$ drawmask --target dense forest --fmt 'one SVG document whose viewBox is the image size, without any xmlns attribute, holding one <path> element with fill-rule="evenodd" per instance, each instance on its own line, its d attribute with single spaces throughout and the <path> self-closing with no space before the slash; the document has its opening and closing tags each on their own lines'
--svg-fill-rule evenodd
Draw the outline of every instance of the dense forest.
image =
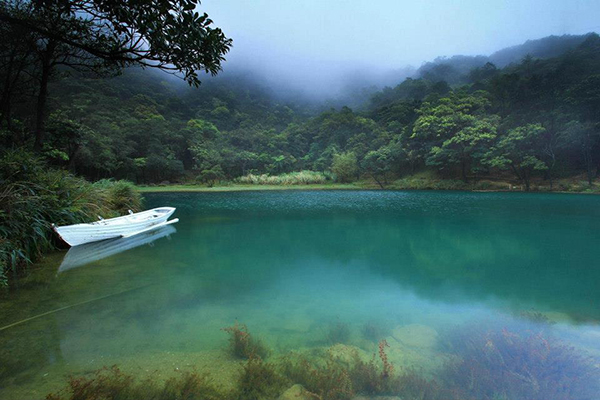
<svg viewBox="0 0 600 400">
<path fill-rule="evenodd" d="M 498 52 L 490 57 L 453 57 L 424 64 L 415 77 L 373 93 L 356 111 L 346 107 L 331 109 L 299 100 L 294 103 L 284 100 L 250 74 L 233 73 L 210 79 L 206 76 L 200 88 L 189 87 L 164 73 L 139 69 L 127 69 L 121 76 L 101 79 L 59 70 L 49 86 L 50 98 L 44 156 L 52 164 L 93 180 L 104 178 L 128 179 L 140 183 L 181 182 L 213 183 L 220 180 L 230 180 L 250 174 L 280 174 L 304 170 L 324 172 L 338 181 L 347 182 L 363 178 L 373 179 L 382 186 L 397 177 L 423 170 L 434 170 L 443 177 L 469 181 L 484 177 L 503 177 L 530 187 L 531 179 L 543 179 L 551 186 L 554 178 L 584 174 L 590 184 L 595 179 L 600 161 L 598 154 L 600 143 L 600 36 L 590 34 L 583 36 L 553 37 Z M 10 146 L 26 145 L 31 139 L 28 134 L 30 105 L 25 96 L 19 109 L 13 111 L 10 128 L 4 125 L 2 141 Z M 498 60 L 503 69 L 490 61 Z"/>
</svg>

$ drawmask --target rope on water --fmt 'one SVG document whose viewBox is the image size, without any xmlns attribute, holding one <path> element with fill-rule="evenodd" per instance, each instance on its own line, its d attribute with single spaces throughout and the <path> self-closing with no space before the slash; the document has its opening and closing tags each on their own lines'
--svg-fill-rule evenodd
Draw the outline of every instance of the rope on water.
<svg viewBox="0 0 600 400">
<path fill-rule="evenodd" d="M 73 304 L 56 309 L 21 320 L 0 328 L 0 332 L 13 327 L 30 321 L 39 318 L 55 313 L 68 309 L 89 303 L 96 301 L 102 300 L 107 298 L 119 295 L 136 290 L 138 290 L 153 285 L 151 284 L 141 286 L 125 290 L 115 293 L 109 294 L 107 295 Z"/>
</svg>

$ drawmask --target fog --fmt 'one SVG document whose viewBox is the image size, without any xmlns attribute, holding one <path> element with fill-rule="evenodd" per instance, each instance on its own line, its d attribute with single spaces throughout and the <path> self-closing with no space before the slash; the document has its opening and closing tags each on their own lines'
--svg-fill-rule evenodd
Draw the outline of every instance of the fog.
<svg viewBox="0 0 600 400">
<path fill-rule="evenodd" d="M 350 89 L 397 84 L 423 63 L 439 56 L 466 55 L 488 55 L 503 48 L 550 35 L 581 34 L 599 29 L 600 0 L 508 0 L 500 1 L 466 0 L 459 1 L 445 0 L 404 1 L 384 0 L 365 1 L 351 0 L 306 0 L 302 1 L 270 0 L 241 1 L 237 0 L 204 0 L 201 7 L 226 34 L 234 40 L 234 46 L 224 65 L 225 73 L 240 70 L 249 70 L 263 78 L 274 87 L 301 93 L 317 98 L 335 98 Z"/>
</svg>

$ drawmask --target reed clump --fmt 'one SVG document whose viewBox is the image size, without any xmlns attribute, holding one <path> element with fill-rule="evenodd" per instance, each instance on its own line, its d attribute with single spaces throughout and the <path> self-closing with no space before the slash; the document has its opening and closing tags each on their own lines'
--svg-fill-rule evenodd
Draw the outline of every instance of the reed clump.
<svg viewBox="0 0 600 400">
<path fill-rule="evenodd" d="M 332 181 L 332 177 L 321 172 L 305 170 L 298 172 L 292 172 L 279 175 L 273 175 L 263 174 L 259 175 L 249 174 L 237 179 L 237 182 L 242 184 L 263 185 L 297 185 L 320 184 L 324 184 Z"/>
<path fill-rule="evenodd" d="M 246 359 L 257 358 L 267 358 L 271 351 L 263 344 L 261 340 L 256 338 L 249 333 L 246 325 L 236 322 L 233 326 L 222 328 L 222 330 L 230 335 L 229 342 L 229 349 L 232 355 L 238 358 Z"/>
<path fill-rule="evenodd" d="M 141 208 L 141 197 L 130 182 L 106 180 L 90 183 L 65 171 L 50 168 L 37 156 L 22 150 L 6 151 L 0 158 L 0 285 L 7 286 L 9 282 L 9 271 L 15 276 L 28 264 L 34 261 L 43 253 L 54 247 L 56 238 L 52 231 L 52 223 L 65 225 L 96 220 L 97 216 L 112 217 L 125 213 L 129 209 L 136 211 Z"/>
</svg>

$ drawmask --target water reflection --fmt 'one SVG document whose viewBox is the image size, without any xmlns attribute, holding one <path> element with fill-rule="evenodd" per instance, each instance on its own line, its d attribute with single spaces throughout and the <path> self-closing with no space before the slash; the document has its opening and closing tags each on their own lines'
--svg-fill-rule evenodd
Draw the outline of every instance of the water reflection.
<svg viewBox="0 0 600 400">
<path fill-rule="evenodd" d="M 164 237 L 168 237 L 172 234 L 176 233 L 176 228 L 171 225 L 167 225 L 158 229 L 146 232 L 130 237 L 105 240 L 81 245 L 70 248 L 66 254 L 59 268 L 57 273 L 59 273 L 88 264 L 143 245 L 150 244 L 156 240 Z"/>
</svg>

